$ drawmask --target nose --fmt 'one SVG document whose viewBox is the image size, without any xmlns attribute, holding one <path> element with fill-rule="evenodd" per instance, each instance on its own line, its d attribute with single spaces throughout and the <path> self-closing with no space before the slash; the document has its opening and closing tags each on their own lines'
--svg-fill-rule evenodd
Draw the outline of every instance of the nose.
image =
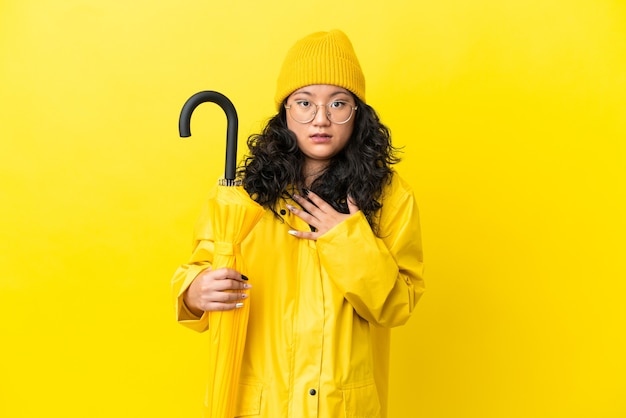
<svg viewBox="0 0 626 418">
<path fill-rule="evenodd" d="M 317 126 L 322 126 L 327 125 L 331 123 L 330 118 L 330 116 L 326 107 L 326 105 L 314 105 L 317 107 L 316 110 L 312 123 Z"/>
</svg>

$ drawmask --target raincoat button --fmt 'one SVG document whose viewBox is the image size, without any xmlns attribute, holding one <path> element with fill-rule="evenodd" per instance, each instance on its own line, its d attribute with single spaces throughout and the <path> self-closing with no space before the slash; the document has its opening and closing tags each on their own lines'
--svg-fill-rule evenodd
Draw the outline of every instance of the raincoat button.
<svg viewBox="0 0 626 418">
<path fill-rule="evenodd" d="M 285 215 L 286 214 L 286 210 L 285 209 L 281 209 L 280 212 L 281 215 Z"/>
<path fill-rule="evenodd" d="M 310 395 L 312 396 L 316 395 L 316 390 L 314 389 L 310 389 L 309 392 Z"/>
</svg>

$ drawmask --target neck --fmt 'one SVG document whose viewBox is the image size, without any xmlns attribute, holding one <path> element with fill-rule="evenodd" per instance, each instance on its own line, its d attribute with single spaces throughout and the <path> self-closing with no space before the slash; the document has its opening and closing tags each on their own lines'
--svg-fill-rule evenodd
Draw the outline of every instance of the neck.
<svg viewBox="0 0 626 418">
<path fill-rule="evenodd" d="M 310 162 L 303 167 L 304 187 L 309 188 L 314 181 L 325 171 L 328 165 L 321 163 L 312 163 Z"/>
</svg>

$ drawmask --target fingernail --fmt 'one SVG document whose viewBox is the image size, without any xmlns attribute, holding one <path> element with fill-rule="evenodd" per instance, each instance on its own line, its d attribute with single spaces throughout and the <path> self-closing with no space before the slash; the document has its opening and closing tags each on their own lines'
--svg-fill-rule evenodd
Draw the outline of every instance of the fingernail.
<svg viewBox="0 0 626 418">
<path fill-rule="evenodd" d="M 243 285 L 243 287 L 244 289 L 248 289 L 252 287 L 251 285 L 246 283 L 246 284 Z"/>
<path fill-rule="evenodd" d="M 242 299 L 244 299 L 248 298 L 248 294 L 246 293 L 242 293 L 241 296 Z"/>
<path fill-rule="evenodd" d="M 297 236 L 297 231 L 293 230 L 289 230 L 288 232 L 290 235 Z"/>
<path fill-rule="evenodd" d="M 304 189 L 303 191 L 305 195 L 308 195 L 310 191 L 309 189 Z"/>
<path fill-rule="evenodd" d="M 236 303 L 235 306 L 235 308 L 239 308 L 243 307 L 244 304 L 242 303 Z"/>
<path fill-rule="evenodd" d="M 249 280 L 248 277 L 242 274 L 241 277 L 243 280 L 247 281 Z"/>
<path fill-rule="evenodd" d="M 299 195 L 294 193 L 292 196 L 295 200 L 299 199 L 300 197 Z"/>
<path fill-rule="evenodd" d="M 294 206 L 287 204 L 286 205 L 286 206 L 289 210 L 293 212 L 296 208 Z"/>
</svg>

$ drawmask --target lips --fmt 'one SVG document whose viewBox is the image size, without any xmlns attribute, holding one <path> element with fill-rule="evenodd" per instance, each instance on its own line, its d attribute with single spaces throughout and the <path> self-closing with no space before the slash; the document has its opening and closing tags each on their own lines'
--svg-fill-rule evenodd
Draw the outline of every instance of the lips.
<svg viewBox="0 0 626 418">
<path fill-rule="evenodd" d="M 331 135 L 324 133 L 316 133 L 309 136 L 313 143 L 320 143 L 329 142 L 332 137 Z"/>
</svg>

